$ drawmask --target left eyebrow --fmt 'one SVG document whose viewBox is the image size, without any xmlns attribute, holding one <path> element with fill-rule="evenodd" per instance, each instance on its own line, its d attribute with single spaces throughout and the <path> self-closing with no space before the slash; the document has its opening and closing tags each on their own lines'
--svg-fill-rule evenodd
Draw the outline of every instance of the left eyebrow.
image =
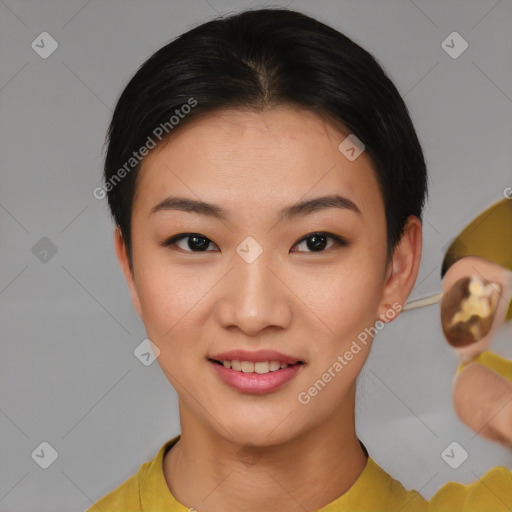
<svg viewBox="0 0 512 512">
<path fill-rule="evenodd" d="M 359 215 L 362 215 L 361 211 L 353 201 L 347 198 L 337 194 L 333 194 L 299 202 L 293 205 L 284 208 L 280 210 L 279 219 L 283 219 L 290 220 L 297 217 L 306 215 L 318 211 L 329 208 L 337 208 L 352 211 Z"/>
<path fill-rule="evenodd" d="M 334 194 L 301 201 L 285 207 L 280 210 L 278 216 L 279 220 L 285 219 L 290 220 L 329 208 L 337 208 L 352 211 L 359 215 L 362 215 L 361 211 L 353 201 L 338 194 Z M 202 215 L 216 218 L 222 220 L 228 220 L 228 212 L 220 206 L 210 203 L 189 198 L 181 197 L 171 196 L 166 198 L 151 209 L 150 214 L 162 211 L 176 210 L 196 213 Z"/>
</svg>

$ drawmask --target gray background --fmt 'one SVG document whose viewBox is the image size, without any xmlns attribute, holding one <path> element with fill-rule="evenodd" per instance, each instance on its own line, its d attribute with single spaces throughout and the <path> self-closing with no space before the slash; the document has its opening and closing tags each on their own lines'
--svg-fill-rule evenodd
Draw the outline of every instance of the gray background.
<svg viewBox="0 0 512 512">
<path fill-rule="evenodd" d="M 220 13 L 265 5 L 257 2 L 216 0 L 162 1 L 40 1 L 0 0 L 0 152 L 1 156 L 0 335 L 0 511 L 80 511 L 130 477 L 166 441 L 179 432 L 176 395 L 156 363 L 145 367 L 132 353 L 145 337 L 145 329 L 132 308 L 128 290 L 117 264 L 106 203 L 93 197 L 92 190 L 101 184 L 102 146 L 106 128 L 119 93 L 139 65 L 170 39 Z M 431 195 L 424 222 L 424 256 L 412 299 L 440 292 L 440 265 L 446 244 L 482 209 L 503 197 L 504 188 L 512 185 L 512 64 L 512 4 L 510 0 L 448 1 L 392 0 L 295 1 L 273 3 L 301 10 L 337 27 L 375 55 L 384 66 L 406 100 L 425 151 L 431 178 Z M 442 337 L 437 305 L 405 312 L 379 334 L 360 381 L 357 411 L 357 429 L 375 461 L 409 488 L 416 488 L 428 499 L 446 481 L 472 482 L 494 465 L 512 466 L 512 455 L 499 446 L 474 436 L 454 415 L 449 392 L 458 361 Z M 458 469 L 451 469 L 439 455 L 455 439 L 470 455 Z M 43 30 L 50 33 L 60 46 L 48 59 L 41 58 L 30 45 Z M 42 469 L 30 455 L 45 440 L 59 453 L 49 469 Z M 440 45 L 455 30 L 470 44 L 467 50 L 455 60 Z M 493 345 L 498 352 L 512 357 L 511 324 L 503 328 Z M 46 236 L 58 250 L 42 254 L 49 246 Z"/>
</svg>

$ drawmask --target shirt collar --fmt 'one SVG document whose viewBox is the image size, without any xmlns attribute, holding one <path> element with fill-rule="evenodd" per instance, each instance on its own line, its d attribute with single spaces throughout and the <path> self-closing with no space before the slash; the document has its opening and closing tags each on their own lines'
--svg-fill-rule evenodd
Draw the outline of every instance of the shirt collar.
<svg viewBox="0 0 512 512">
<path fill-rule="evenodd" d="M 406 491 L 400 482 L 396 481 L 371 458 L 364 444 L 359 440 L 361 446 L 367 457 L 367 463 L 363 471 L 351 487 L 342 495 L 322 508 L 317 512 L 366 512 L 370 510 L 374 512 L 389 512 L 389 510 L 400 510 L 404 512 L 425 510 L 426 500 L 416 491 Z M 172 512 L 189 512 L 190 509 L 177 501 L 169 490 L 163 471 L 163 461 L 165 455 L 177 442 L 182 435 L 177 435 L 162 446 L 153 460 L 143 466 L 139 475 L 141 504 L 143 512 L 151 512 L 163 510 L 172 510 Z"/>
</svg>

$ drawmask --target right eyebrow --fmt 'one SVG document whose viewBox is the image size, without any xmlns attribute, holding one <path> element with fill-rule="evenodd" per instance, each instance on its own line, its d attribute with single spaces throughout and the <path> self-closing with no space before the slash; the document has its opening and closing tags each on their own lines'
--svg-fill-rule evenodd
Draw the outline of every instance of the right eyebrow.
<svg viewBox="0 0 512 512">
<path fill-rule="evenodd" d="M 168 211 L 175 210 L 195 213 L 216 218 L 220 220 L 227 220 L 228 216 L 227 211 L 219 206 L 202 201 L 183 197 L 169 196 L 153 207 L 150 212 L 150 215 L 162 211 Z"/>
</svg>

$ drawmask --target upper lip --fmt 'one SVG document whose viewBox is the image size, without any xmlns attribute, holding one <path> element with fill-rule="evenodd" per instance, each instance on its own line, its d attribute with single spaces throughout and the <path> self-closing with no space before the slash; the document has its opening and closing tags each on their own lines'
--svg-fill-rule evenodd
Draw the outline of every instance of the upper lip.
<svg viewBox="0 0 512 512">
<path fill-rule="evenodd" d="M 250 351 L 239 349 L 210 355 L 208 358 L 222 362 L 223 361 L 234 361 L 232 360 L 257 362 L 270 361 L 277 361 L 288 364 L 294 364 L 298 362 L 303 362 L 302 360 L 296 357 L 286 355 L 273 350 L 266 350 Z"/>
</svg>

